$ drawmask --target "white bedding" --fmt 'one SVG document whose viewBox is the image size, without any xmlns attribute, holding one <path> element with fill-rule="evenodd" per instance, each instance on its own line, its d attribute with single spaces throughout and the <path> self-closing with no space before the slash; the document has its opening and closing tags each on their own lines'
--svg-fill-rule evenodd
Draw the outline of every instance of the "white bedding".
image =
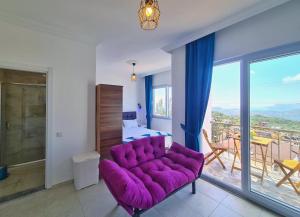
<svg viewBox="0 0 300 217">
<path fill-rule="evenodd" d="M 123 141 L 124 143 L 129 142 L 134 140 L 151 136 L 156 136 L 163 135 L 167 137 L 168 137 L 168 143 L 166 138 L 166 146 L 169 146 L 169 141 L 171 138 L 171 134 L 165 132 L 149 129 L 142 127 L 137 127 L 127 128 L 123 127 Z"/>
</svg>

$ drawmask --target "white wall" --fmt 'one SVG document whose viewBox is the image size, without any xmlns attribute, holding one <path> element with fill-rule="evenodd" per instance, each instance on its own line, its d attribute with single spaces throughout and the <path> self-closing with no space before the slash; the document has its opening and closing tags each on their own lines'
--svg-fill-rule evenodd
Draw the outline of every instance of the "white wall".
<svg viewBox="0 0 300 217">
<path fill-rule="evenodd" d="M 141 122 L 146 123 L 145 112 L 145 82 L 144 78 L 140 78 L 138 81 L 138 101 L 142 106 L 142 111 L 140 116 L 138 117 L 143 121 Z M 168 119 L 164 119 L 152 117 L 152 129 L 172 133 L 172 120 Z M 171 71 L 164 71 L 166 72 L 162 72 L 155 74 L 153 74 L 153 87 L 157 86 L 166 85 L 171 85 L 172 83 L 171 75 Z"/>
<path fill-rule="evenodd" d="M 101 66 L 97 66 L 96 81 L 97 84 L 105 84 L 118 85 L 123 86 L 123 111 L 136 111 L 137 107 L 137 81 L 131 81 L 129 72 L 118 72 L 101 69 Z"/>
<path fill-rule="evenodd" d="M 49 145 L 52 157 L 51 162 L 51 171 L 52 175 L 49 185 L 72 179 L 71 157 L 75 154 L 94 149 L 95 103 L 95 47 L 79 43 L 74 41 L 16 26 L 0 21 L 0 27 L 1 31 L 0 38 L 0 63 L 45 67 L 51 67 L 53 70 L 53 90 L 52 94 L 53 104 L 50 106 L 53 112 L 52 116 L 51 141 Z M 56 132 L 62 132 L 62 137 L 56 137 Z"/>
<path fill-rule="evenodd" d="M 172 127 L 173 141 L 183 145 L 185 144 L 184 137 L 184 132 L 181 128 L 180 124 L 185 122 L 185 48 L 183 45 L 183 47 L 176 49 L 172 52 L 172 64 L 171 68 L 172 74 L 172 90 L 173 88 L 172 98 L 173 102 L 172 103 L 172 112 L 173 110 L 172 119 Z"/>
<path fill-rule="evenodd" d="M 261 50 L 294 42 L 300 41 L 300 24 L 299 20 L 300 2 L 299 0 L 294 0 L 274 8 L 261 14 L 219 31 L 216 35 L 216 39 L 215 60 L 219 60 L 241 55 Z"/>
<path fill-rule="evenodd" d="M 146 118 L 146 114 L 145 103 L 146 105 L 145 98 L 145 81 L 144 77 L 140 77 L 137 82 L 137 103 L 141 104 L 142 108 L 140 111 L 139 109 L 137 113 L 137 117 L 139 124 L 141 124 L 146 125 L 147 121 Z"/>
<path fill-rule="evenodd" d="M 153 87 L 157 86 L 166 85 L 171 85 L 172 81 L 171 75 L 171 71 L 164 71 L 166 72 L 162 72 L 155 74 L 153 74 Z"/>
<path fill-rule="evenodd" d="M 105 84 L 118 85 L 123 86 L 123 111 L 137 111 L 137 81 L 131 81 L 130 77 L 132 69 L 132 67 L 124 61 L 119 61 L 113 62 L 106 60 L 107 56 L 105 54 L 101 45 L 96 46 L 96 84 Z"/>
<path fill-rule="evenodd" d="M 215 60 L 220 60 L 245 54 L 260 50 L 294 42 L 300 41 L 300 24 L 299 19 L 300 1 L 294 0 L 256 16 L 222 30 L 216 33 L 215 56 Z M 173 97 L 173 118 L 172 120 L 173 136 L 174 141 L 184 144 L 184 132 L 180 127 L 180 123 L 184 123 L 185 110 L 184 106 L 185 102 L 185 46 L 172 51 L 172 75 Z M 205 128 L 209 129 L 210 125 L 207 121 L 203 124 Z M 208 107 L 208 112 L 210 111 Z"/>
</svg>

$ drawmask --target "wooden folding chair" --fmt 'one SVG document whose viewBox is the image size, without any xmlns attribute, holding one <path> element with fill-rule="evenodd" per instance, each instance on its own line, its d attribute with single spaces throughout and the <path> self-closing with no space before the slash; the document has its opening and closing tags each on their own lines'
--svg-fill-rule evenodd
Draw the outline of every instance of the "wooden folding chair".
<svg viewBox="0 0 300 217">
<path fill-rule="evenodd" d="M 300 195 L 300 187 L 299 183 L 296 183 L 291 180 L 291 176 L 295 174 L 296 172 L 300 172 L 300 162 L 296 160 L 287 160 L 281 161 L 275 160 L 274 162 L 278 164 L 279 168 L 281 169 L 284 174 L 284 177 L 275 185 L 278 187 L 286 181 L 288 181 L 298 195 Z"/>
<path fill-rule="evenodd" d="M 234 158 L 231 169 L 231 173 L 232 173 L 234 169 L 241 170 L 241 168 L 236 166 L 235 165 L 236 159 L 238 158 L 241 163 L 241 158 L 240 149 L 241 151 L 240 139 L 236 137 L 233 137 L 234 143 Z"/>
<path fill-rule="evenodd" d="M 205 139 L 212 151 L 208 153 L 205 157 L 205 165 L 207 165 L 213 161 L 213 160 L 217 159 L 222 166 L 224 170 L 225 169 L 226 169 L 224 164 L 220 158 L 220 155 L 229 149 L 219 144 L 214 143 L 210 142 L 209 138 L 208 137 L 207 131 L 204 128 L 203 130 L 203 134 Z"/>
</svg>

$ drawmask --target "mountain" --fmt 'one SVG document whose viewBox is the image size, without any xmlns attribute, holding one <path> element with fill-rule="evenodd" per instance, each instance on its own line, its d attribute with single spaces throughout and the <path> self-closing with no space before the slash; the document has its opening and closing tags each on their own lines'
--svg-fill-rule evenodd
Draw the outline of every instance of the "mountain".
<svg viewBox="0 0 300 217">
<path fill-rule="evenodd" d="M 222 113 L 226 115 L 233 116 L 239 116 L 240 114 L 240 109 L 236 108 L 226 108 L 218 107 L 214 107 L 213 106 L 212 111 Z"/>
<path fill-rule="evenodd" d="M 251 116 L 254 115 L 260 115 L 268 117 L 274 117 L 289 120 L 296 121 L 300 121 L 300 103 L 297 103 L 293 104 L 276 104 L 272 106 L 261 107 L 251 108 Z M 226 115 L 233 116 L 239 116 L 240 112 L 240 110 L 236 108 L 231 108 L 213 107 L 212 109 L 213 111 L 222 113 Z"/>
<path fill-rule="evenodd" d="M 275 117 L 279 118 L 284 119 L 295 121 L 300 121 L 300 103 L 295 103 L 297 104 L 277 104 L 275 105 L 262 108 L 255 108 L 251 109 L 251 115 L 261 115 L 271 117 Z"/>
</svg>

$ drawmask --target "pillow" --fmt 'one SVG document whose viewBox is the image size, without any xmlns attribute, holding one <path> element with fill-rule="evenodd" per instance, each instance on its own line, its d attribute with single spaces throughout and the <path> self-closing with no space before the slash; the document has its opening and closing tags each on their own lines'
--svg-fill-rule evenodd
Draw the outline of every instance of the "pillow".
<svg viewBox="0 0 300 217">
<path fill-rule="evenodd" d="M 132 120 L 123 120 L 123 124 L 125 128 L 134 128 L 138 127 L 138 124 L 136 119 Z"/>
</svg>

